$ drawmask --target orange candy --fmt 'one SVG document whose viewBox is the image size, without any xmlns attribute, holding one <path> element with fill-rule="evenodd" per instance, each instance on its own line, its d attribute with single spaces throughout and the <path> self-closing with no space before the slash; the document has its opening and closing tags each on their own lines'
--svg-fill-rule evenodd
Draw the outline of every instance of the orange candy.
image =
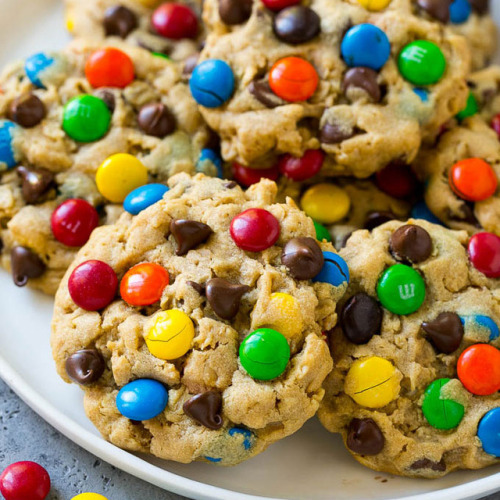
<svg viewBox="0 0 500 500">
<path fill-rule="evenodd" d="M 269 83 L 272 90 L 276 95 L 287 101 L 292 102 L 305 101 L 311 97 L 315 92 L 319 82 L 319 77 L 314 67 L 307 61 L 298 57 L 286 57 L 276 62 L 271 69 L 269 76 Z"/>
<path fill-rule="evenodd" d="M 122 299 L 130 305 L 135 306 L 143 306 L 150 305 L 160 300 L 164 289 L 169 283 L 169 274 L 167 270 L 158 264 L 152 263 L 142 263 L 131 268 L 123 277 L 120 286 L 120 292 Z"/>
<path fill-rule="evenodd" d="M 125 53 L 115 48 L 104 48 L 94 51 L 87 61 L 85 67 L 85 74 L 88 81 L 94 88 L 107 87 L 111 87 L 124 88 L 134 80 L 135 72 L 134 64 L 130 57 Z"/>
<path fill-rule="evenodd" d="M 466 349 L 461 355 L 457 363 L 457 367 L 458 377 L 467 390 L 473 394 L 484 396 L 493 394 L 500 390 L 500 351 L 496 348 L 488 344 L 475 344 Z"/>
<path fill-rule="evenodd" d="M 449 178 L 450 185 L 454 192 L 461 198 L 470 201 L 481 201 L 487 199 L 493 195 L 497 189 L 498 181 L 495 173 L 493 169 L 488 163 L 481 159 L 477 158 L 471 158 L 457 162 L 450 171 Z"/>
</svg>

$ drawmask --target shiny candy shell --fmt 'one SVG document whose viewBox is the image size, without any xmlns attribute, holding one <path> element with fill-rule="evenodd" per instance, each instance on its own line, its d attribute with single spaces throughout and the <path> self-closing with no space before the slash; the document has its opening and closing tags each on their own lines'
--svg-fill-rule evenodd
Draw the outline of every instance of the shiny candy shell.
<svg viewBox="0 0 500 500">
<path fill-rule="evenodd" d="M 122 299 L 130 305 L 135 306 L 144 306 L 153 304 L 161 299 L 162 294 L 165 288 L 169 283 L 169 272 L 162 266 L 155 263 L 142 263 L 131 268 L 123 277 L 120 286 L 120 292 Z"/>
<path fill-rule="evenodd" d="M 327 240 L 325 241 L 331 242 L 332 238 L 327 228 L 318 222 L 313 220 L 316 233 L 316 239 L 319 241 Z"/>
<path fill-rule="evenodd" d="M 500 408 L 494 408 L 485 414 L 479 423 L 477 435 L 481 442 L 484 451 L 487 453 L 496 457 L 500 457 Z"/>
<path fill-rule="evenodd" d="M 287 57 L 277 61 L 270 70 L 269 75 L 269 84 L 273 92 L 281 98 L 289 102 L 298 102 L 308 100 L 315 92 L 319 83 L 319 77 L 314 67 L 307 61 L 299 57 Z"/>
<path fill-rule="evenodd" d="M 131 420 L 138 421 L 146 421 L 154 418 L 164 411 L 168 403 L 168 392 L 164 385 L 155 380 L 149 379 L 139 379 L 125 385 L 119 392 L 116 398 L 116 404 L 119 412 L 125 417 Z"/>
<path fill-rule="evenodd" d="M 87 493 L 82 493 L 72 498 L 71 500 L 108 500 L 107 498 L 102 495 L 96 493 L 86 492 Z"/>
<path fill-rule="evenodd" d="M 413 84 L 419 86 L 425 86 L 437 83 L 444 75 L 446 68 L 446 60 L 440 48 L 434 43 L 427 40 L 417 40 L 410 43 L 403 48 L 399 54 L 398 63 L 399 71 L 404 78 Z"/>
<path fill-rule="evenodd" d="M 379 11 L 384 9 L 389 5 L 392 0 L 358 0 L 358 3 L 362 6 L 368 10 L 373 11 Z"/>
<path fill-rule="evenodd" d="M 21 461 L 12 464 L 5 468 L 0 476 L 0 492 L 6 500 L 44 500 L 48 497 L 51 487 L 51 483 L 49 475 L 45 469 L 37 463 L 30 461 Z"/>
<path fill-rule="evenodd" d="M 128 194 L 124 201 L 124 208 L 129 214 L 136 215 L 162 199 L 164 194 L 170 189 L 162 184 L 146 184 L 146 185 L 138 187 Z"/>
<path fill-rule="evenodd" d="M 279 175 L 278 165 L 267 168 L 255 168 L 244 166 L 236 162 L 234 162 L 232 166 L 232 171 L 234 179 L 240 184 L 245 187 L 249 187 L 249 186 L 259 182 L 263 178 L 275 181 L 278 179 Z"/>
<path fill-rule="evenodd" d="M 160 35 L 166 38 L 177 40 L 185 38 L 193 39 L 197 37 L 198 31 L 198 21 L 194 12 L 187 6 L 180 3 L 170 2 L 164 2 L 154 12 L 151 19 L 151 23 L 154 30 Z"/>
<path fill-rule="evenodd" d="M 466 22 L 469 18 L 472 12 L 472 8 L 469 0 L 453 0 L 450 6 L 449 13 L 450 11 L 450 21 L 454 24 L 462 24 Z"/>
<path fill-rule="evenodd" d="M 457 427 L 463 418 L 465 410 L 463 405 L 450 399 L 443 399 L 441 392 L 443 387 L 451 380 L 447 378 L 441 378 L 431 383 L 426 389 L 422 405 L 422 410 L 425 417 L 432 427 L 442 430 L 449 430 Z"/>
<path fill-rule="evenodd" d="M 376 183 L 380 190 L 393 197 L 402 199 L 412 195 L 416 190 L 418 183 L 414 173 L 409 165 L 399 162 L 392 162 L 376 174 Z"/>
<path fill-rule="evenodd" d="M 496 339 L 500 336 L 500 330 L 498 326 L 492 318 L 488 316 L 484 315 L 470 315 L 468 316 L 461 316 L 461 320 L 463 324 L 466 331 L 470 331 L 471 330 L 475 331 L 484 332 L 490 342 Z"/>
<path fill-rule="evenodd" d="M 482 201 L 488 199 L 495 193 L 498 185 L 498 181 L 495 172 L 489 163 L 479 158 L 468 158 L 455 163 L 451 169 L 449 175 L 449 182 L 452 189 L 460 198 L 470 201 Z"/>
<path fill-rule="evenodd" d="M 475 344 L 466 349 L 459 358 L 457 364 L 457 371 L 459 379 L 467 390 L 473 394 L 483 396 L 491 395 L 500 390 L 500 351 L 496 348 L 488 344 Z"/>
<path fill-rule="evenodd" d="M 441 221 L 431 212 L 424 200 L 420 200 L 422 201 L 416 203 L 411 210 L 411 218 L 425 220 L 429 222 L 434 224 L 443 225 Z"/>
<path fill-rule="evenodd" d="M 222 159 L 218 153 L 212 149 L 206 148 L 201 151 L 196 167 L 196 171 L 212 177 L 224 178 Z"/>
<path fill-rule="evenodd" d="M 7 120 L 0 120 L 0 166 L 5 165 L 9 169 L 14 167 L 17 163 L 14 150 L 13 143 L 13 138 L 16 131 L 18 127 L 14 122 Z"/>
<path fill-rule="evenodd" d="M 222 106 L 233 94 L 235 83 L 234 75 L 230 66 L 224 61 L 216 59 L 210 59 L 204 61 L 195 67 L 192 73 L 189 81 L 189 85 L 192 96 L 199 105 L 209 108 L 216 108 Z"/>
<path fill-rule="evenodd" d="M 475 96 L 472 92 L 469 92 L 465 108 L 459 112 L 456 116 L 459 121 L 462 121 L 478 113 L 479 111 L 479 106 Z"/>
<path fill-rule="evenodd" d="M 88 81 L 94 88 L 109 87 L 124 88 L 134 81 L 135 73 L 134 63 L 126 53 L 118 49 L 110 47 L 106 47 L 93 52 L 88 59 L 85 66 L 85 74 Z"/>
<path fill-rule="evenodd" d="M 324 183 L 317 184 L 309 188 L 303 195 L 300 202 L 301 207 L 307 215 L 317 222 L 330 225 L 342 220 L 349 212 L 351 205 L 351 199 L 345 190 L 333 184 Z"/>
<path fill-rule="evenodd" d="M 43 73 L 55 64 L 55 59 L 50 55 L 43 53 L 38 53 L 31 56 L 25 60 L 24 68 L 27 76 L 33 85 L 40 88 L 45 88 L 43 81 Z"/>
<path fill-rule="evenodd" d="M 279 237 L 281 228 L 279 223 L 275 216 L 266 210 L 259 208 L 251 208 L 234 217 L 230 226 L 230 233 L 233 240 L 238 247 L 246 251 L 253 252 L 259 252 L 271 247 L 275 244 Z"/>
<path fill-rule="evenodd" d="M 269 9 L 275 11 L 279 11 L 287 7 L 295 5 L 301 3 L 301 0 L 262 0 L 262 3 Z"/>
<path fill-rule="evenodd" d="M 312 279 L 312 281 L 317 282 L 328 283 L 331 285 L 336 287 L 344 284 L 348 284 L 350 280 L 350 276 L 349 269 L 345 261 L 339 255 L 332 252 L 323 251 L 324 260 L 324 264 L 322 269 L 319 274 Z"/>
<path fill-rule="evenodd" d="M 302 157 L 298 158 L 288 154 L 284 155 L 280 157 L 278 166 L 281 174 L 295 181 L 302 181 L 312 177 L 319 173 L 324 162 L 325 154 L 320 150 L 307 150 Z"/>
<path fill-rule="evenodd" d="M 473 266 L 478 270 L 490 278 L 500 278 L 500 237 L 492 233 L 482 232 L 484 233 L 478 233 L 471 237 L 469 241 L 468 248 L 469 258 Z"/>
<path fill-rule="evenodd" d="M 265 321 L 265 325 L 279 332 L 287 338 L 290 339 L 301 333 L 303 326 L 303 318 L 299 301 L 294 297 L 287 293 L 275 292 L 270 295 L 269 300 L 266 305 L 265 311 L 263 314 L 262 326 Z"/>
</svg>

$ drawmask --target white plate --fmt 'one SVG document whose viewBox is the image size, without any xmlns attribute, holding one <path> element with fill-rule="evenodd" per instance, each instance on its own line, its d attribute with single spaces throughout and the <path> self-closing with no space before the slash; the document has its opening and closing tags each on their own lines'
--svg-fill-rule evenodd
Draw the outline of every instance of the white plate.
<svg viewBox="0 0 500 500">
<path fill-rule="evenodd" d="M 49 347 L 50 321 L 52 301 L 46 297 L 28 290 L 15 288 L 6 273 L 0 271 L 0 375 L 24 401 L 61 432 L 84 448 L 117 467 L 165 489 L 197 499 L 229 500 L 266 498 L 271 499 L 324 500 L 328 499 L 357 500 L 363 498 L 382 499 L 411 497 L 415 500 L 477 498 L 500 488 L 500 466 L 480 471 L 455 473 L 437 481 L 411 480 L 375 473 L 358 465 L 344 449 L 340 439 L 323 430 L 317 421 L 311 421 L 297 434 L 275 445 L 265 453 L 237 467 L 226 469 L 203 463 L 183 465 L 133 455 L 117 448 L 103 440 L 86 418 L 82 406 L 82 394 L 78 388 L 63 383 L 55 373 Z M 61 2 L 57 0 L 0 0 L 0 66 L 18 57 L 25 57 L 36 51 L 61 47 L 67 39 L 63 27 Z M 497 18 L 500 23 L 500 2 L 493 0 L 497 10 Z"/>
</svg>

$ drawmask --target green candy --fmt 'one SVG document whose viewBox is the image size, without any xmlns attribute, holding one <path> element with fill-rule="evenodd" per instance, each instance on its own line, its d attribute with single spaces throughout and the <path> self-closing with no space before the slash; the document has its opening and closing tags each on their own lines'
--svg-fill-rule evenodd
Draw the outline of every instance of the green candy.
<svg viewBox="0 0 500 500">
<path fill-rule="evenodd" d="M 325 240 L 329 242 L 333 241 L 329 232 L 326 227 L 319 223 L 313 220 L 314 224 L 316 233 L 316 237 L 318 241 L 322 241 Z"/>
<path fill-rule="evenodd" d="M 153 56 L 165 59 L 170 60 L 170 57 L 167 55 L 163 53 L 157 52 L 152 52 L 152 54 Z"/>
<path fill-rule="evenodd" d="M 426 390 L 422 406 L 422 410 L 425 417 L 431 426 L 443 430 L 448 430 L 457 427 L 463 418 L 465 411 L 464 406 L 450 399 L 441 399 L 441 388 L 450 381 L 449 377 L 436 380 L 429 385 Z"/>
<path fill-rule="evenodd" d="M 479 111 L 479 107 L 476 99 L 474 95 L 470 91 L 467 100 L 466 107 L 456 115 L 457 119 L 461 121 L 478 113 Z"/>
<path fill-rule="evenodd" d="M 404 78 L 413 84 L 419 86 L 424 86 L 437 83 L 442 77 L 446 68 L 446 60 L 440 48 L 432 42 L 424 40 L 417 40 L 405 46 L 399 54 L 398 63 L 399 71 Z"/>
<path fill-rule="evenodd" d="M 91 95 L 80 95 L 72 99 L 65 105 L 63 115 L 63 129 L 70 138 L 76 141 L 86 143 L 95 141 L 103 137 L 108 132 L 111 122 L 111 112 L 103 100 Z"/>
<path fill-rule="evenodd" d="M 401 264 L 397 264 L 386 269 L 379 280 L 377 287 L 377 294 L 380 301 L 385 308 L 394 313 L 400 315 L 405 315 L 410 314 L 418 310 L 424 301 L 426 293 L 424 280 L 418 272 L 411 267 Z"/>
<path fill-rule="evenodd" d="M 285 370 L 290 358 L 290 349 L 286 338 L 280 333 L 275 330 L 268 328 L 261 328 L 256 330 L 247 336 L 240 345 L 239 354 L 241 364 L 251 377 L 258 380 L 270 380 L 280 376 Z"/>
</svg>

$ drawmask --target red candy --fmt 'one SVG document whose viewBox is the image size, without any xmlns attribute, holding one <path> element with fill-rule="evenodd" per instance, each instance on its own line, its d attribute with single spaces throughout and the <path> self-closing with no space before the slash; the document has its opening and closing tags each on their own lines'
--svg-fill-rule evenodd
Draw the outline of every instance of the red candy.
<svg viewBox="0 0 500 500">
<path fill-rule="evenodd" d="M 273 181 L 277 181 L 279 174 L 278 167 L 276 166 L 264 169 L 253 168 L 244 166 L 236 162 L 234 162 L 232 166 L 232 173 L 235 180 L 240 184 L 246 187 L 259 182 L 263 178 L 269 179 Z"/>
<path fill-rule="evenodd" d="M 105 307 L 111 303 L 115 297 L 118 286 L 118 279 L 114 270 L 107 264 L 98 260 L 90 260 L 84 262 L 74 269 L 70 276 L 68 283 L 68 287 L 71 298 L 80 308 L 90 311 L 96 311 Z"/>
<path fill-rule="evenodd" d="M 130 57 L 125 53 L 115 48 L 108 47 L 94 51 L 87 61 L 85 67 L 85 74 L 88 81 L 94 88 L 107 87 L 112 87 L 123 88 L 129 85 L 134 80 L 135 72 L 134 64 Z"/>
<path fill-rule="evenodd" d="M 279 158 L 279 169 L 280 173 L 295 181 L 303 181 L 316 175 L 321 170 L 325 156 L 321 150 L 307 150 L 304 155 L 300 158 L 295 157 L 287 153 Z"/>
<path fill-rule="evenodd" d="M 198 31 L 198 21 L 196 16 L 190 8 L 184 5 L 176 3 L 164 3 L 156 9 L 152 16 L 151 22 L 154 29 L 158 34 L 166 38 L 177 40 L 184 38 L 189 38 L 193 39 L 197 37 Z"/>
<path fill-rule="evenodd" d="M 300 1 L 302 0 L 262 0 L 263 4 L 269 9 L 274 11 L 278 11 L 290 6 L 296 5 L 302 2 Z"/>
<path fill-rule="evenodd" d="M 459 358 L 457 364 L 458 377 L 467 390 L 473 394 L 478 395 L 485 396 L 493 394 L 500 390 L 500 351 L 494 347 L 488 344 L 477 344 L 471 346 L 464 351 Z"/>
<path fill-rule="evenodd" d="M 169 283 L 169 274 L 167 270 L 160 265 L 153 263 L 142 263 L 133 267 L 126 273 L 122 279 L 120 287 L 120 293 L 123 300 L 133 306 L 143 306 L 150 305 L 160 300 L 164 289 Z"/>
<path fill-rule="evenodd" d="M 230 227 L 230 234 L 237 246 L 246 251 L 255 252 L 262 251 L 274 245 L 278 239 L 280 234 L 280 226 L 278 221 L 271 213 L 266 210 L 258 208 L 253 208 L 245 211 L 233 218 Z"/>
<path fill-rule="evenodd" d="M 491 127 L 495 130 L 500 140 L 500 114 L 498 114 L 492 119 L 491 123 Z"/>
<path fill-rule="evenodd" d="M 83 199 L 69 199 L 57 207 L 52 214 L 51 219 L 51 226 L 54 237 L 60 242 L 67 246 L 74 247 L 83 246 L 88 240 L 92 232 L 99 225 L 99 217 L 95 208 Z"/>
<path fill-rule="evenodd" d="M 417 188 L 418 182 L 410 166 L 400 162 L 392 162 L 376 174 L 376 182 L 378 187 L 387 194 L 396 198 L 405 198 L 413 194 Z"/>
<path fill-rule="evenodd" d="M 41 466 L 34 462 L 28 461 L 21 461 L 10 465 L 4 470 L 0 476 L 0 492 L 6 500 L 43 500 L 48 496 L 51 486 L 50 478 L 46 470 Z"/>
<path fill-rule="evenodd" d="M 319 82 L 319 77 L 314 67 L 307 61 L 298 57 L 286 57 L 276 62 L 271 69 L 269 75 L 269 84 L 272 90 L 276 95 L 289 102 L 307 101 L 315 92 Z"/>
<path fill-rule="evenodd" d="M 491 278 L 496 278 L 500 277 L 500 237 L 492 233 L 483 232 L 476 234 L 470 238 L 468 248 L 469 257 L 472 264 L 476 269 Z"/>
<path fill-rule="evenodd" d="M 491 165 L 479 158 L 469 158 L 457 162 L 451 169 L 449 175 L 449 183 L 454 192 L 461 198 L 470 201 L 480 201 L 488 199 L 495 193 L 498 183 L 496 175 Z"/>
</svg>

